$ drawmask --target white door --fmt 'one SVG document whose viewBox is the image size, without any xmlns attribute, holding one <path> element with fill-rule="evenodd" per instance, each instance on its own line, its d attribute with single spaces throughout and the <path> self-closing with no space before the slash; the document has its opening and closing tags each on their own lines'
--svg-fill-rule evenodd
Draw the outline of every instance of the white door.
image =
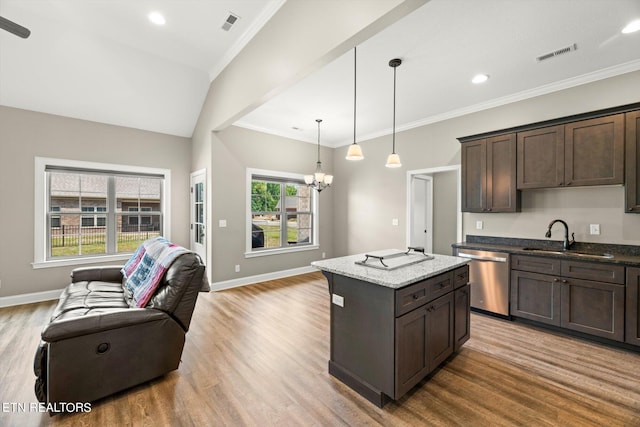
<svg viewBox="0 0 640 427">
<path fill-rule="evenodd" d="M 206 170 L 201 170 L 191 174 L 190 184 L 191 202 L 191 210 L 190 237 L 191 250 L 198 254 L 206 264 L 206 239 L 207 235 L 206 224 Z"/>
<path fill-rule="evenodd" d="M 414 246 L 423 247 L 428 254 L 433 251 L 433 190 L 433 177 L 425 175 L 417 175 L 412 178 L 411 188 L 412 186 L 411 199 L 411 229 L 410 246 Z"/>
</svg>

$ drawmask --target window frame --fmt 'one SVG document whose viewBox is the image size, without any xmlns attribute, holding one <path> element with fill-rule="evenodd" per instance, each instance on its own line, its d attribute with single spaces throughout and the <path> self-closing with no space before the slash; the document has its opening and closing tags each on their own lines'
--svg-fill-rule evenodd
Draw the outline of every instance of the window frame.
<svg viewBox="0 0 640 427">
<path fill-rule="evenodd" d="M 123 252 L 115 254 L 85 255 L 60 259 L 47 259 L 48 248 L 47 239 L 47 216 L 48 210 L 47 177 L 46 170 L 47 166 L 91 171 L 110 172 L 117 174 L 163 175 L 164 179 L 161 185 L 161 209 L 163 220 L 163 236 L 171 241 L 171 170 L 169 169 L 83 161 L 42 157 L 36 156 L 34 174 L 34 260 L 31 265 L 34 269 L 65 266 L 70 266 L 103 262 L 121 261 L 129 259 L 132 252 Z"/>
<path fill-rule="evenodd" d="M 320 211 L 318 194 L 312 190 L 311 203 L 312 225 L 312 243 L 302 245 L 282 246 L 278 248 L 253 250 L 252 245 L 252 183 L 254 177 L 267 178 L 272 178 L 275 180 L 289 180 L 298 181 L 304 185 L 304 175 L 295 173 L 250 168 L 246 168 L 246 190 L 245 249 L 245 258 L 250 258 L 278 254 L 316 250 L 320 247 L 319 237 Z M 279 214 L 286 219 L 288 215 L 285 210 Z"/>
</svg>

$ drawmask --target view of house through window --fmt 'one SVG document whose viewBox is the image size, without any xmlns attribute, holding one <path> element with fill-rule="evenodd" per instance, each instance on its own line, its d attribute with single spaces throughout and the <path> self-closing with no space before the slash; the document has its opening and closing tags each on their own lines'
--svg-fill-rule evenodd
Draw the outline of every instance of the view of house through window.
<svg viewBox="0 0 640 427">
<path fill-rule="evenodd" d="M 253 251 L 282 248 L 313 244 L 314 229 L 313 196 L 311 189 L 302 181 L 274 177 L 252 176 L 251 189 L 251 247 Z"/>
<path fill-rule="evenodd" d="M 47 169 L 47 195 L 48 199 L 47 224 L 48 259 L 100 254 L 112 254 L 134 251 L 141 242 L 151 237 L 162 235 L 162 190 L 163 177 L 149 176 L 121 175 L 114 173 L 95 171 L 76 171 L 57 169 Z"/>
</svg>

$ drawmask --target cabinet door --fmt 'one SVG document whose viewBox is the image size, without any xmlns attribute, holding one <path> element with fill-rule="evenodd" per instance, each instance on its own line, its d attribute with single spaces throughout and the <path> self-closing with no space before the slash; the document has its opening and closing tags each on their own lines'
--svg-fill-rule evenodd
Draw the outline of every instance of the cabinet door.
<svg viewBox="0 0 640 427">
<path fill-rule="evenodd" d="M 610 116 L 570 123 L 565 125 L 565 185 L 570 186 L 603 185 L 618 184 L 624 183 L 624 113 Z"/>
<path fill-rule="evenodd" d="M 486 146 L 484 138 L 483 140 L 474 141 L 461 144 L 461 154 L 462 168 L 461 172 L 462 186 L 462 211 L 467 212 L 483 212 L 486 208 Z"/>
<path fill-rule="evenodd" d="M 454 306 L 455 310 L 454 317 L 454 352 L 457 352 L 461 347 L 470 337 L 470 285 L 467 284 L 466 286 L 456 289 L 454 296 Z"/>
<path fill-rule="evenodd" d="M 559 125 L 517 133 L 517 189 L 549 188 L 562 186 L 564 182 L 564 125 Z"/>
<path fill-rule="evenodd" d="M 561 299 L 562 303 L 561 316 L 561 327 L 619 341 L 624 341 L 624 308 L 625 304 L 624 297 L 625 285 L 620 285 L 576 279 L 563 279 L 561 286 Z"/>
<path fill-rule="evenodd" d="M 395 323 L 396 333 L 396 346 L 395 351 L 396 355 L 395 368 L 395 394 L 394 399 L 398 399 L 424 378 L 429 372 L 429 362 L 427 354 L 427 333 L 429 313 L 427 307 L 423 306 L 408 313 L 396 319 Z"/>
<path fill-rule="evenodd" d="M 511 296 L 510 313 L 511 315 L 557 326 L 560 326 L 560 280 L 554 276 L 540 274 L 536 273 L 512 270 L 511 281 Z"/>
<path fill-rule="evenodd" d="M 640 111 L 635 111 L 626 114 L 626 154 L 625 158 L 626 164 L 625 196 L 626 202 L 626 211 L 632 213 L 640 213 Z"/>
<path fill-rule="evenodd" d="M 627 343 L 640 346 L 640 268 L 628 268 L 627 271 L 626 296 L 626 317 L 625 340 Z"/>
<path fill-rule="evenodd" d="M 486 139 L 486 150 L 487 154 L 486 173 L 486 210 L 489 212 L 515 212 L 520 211 L 520 202 L 519 193 L 516 187 L 516 135 L 514 133 Z"/>
<path fill-rule="evenodd" d="M 427 304 L 426 309 L 428 313 L 427 330 L 427 356 L 429 363 L 429 372 L 433 371 L 453 353 L 454 347 L 454 293 L 452 292 Z"/>
</svg>

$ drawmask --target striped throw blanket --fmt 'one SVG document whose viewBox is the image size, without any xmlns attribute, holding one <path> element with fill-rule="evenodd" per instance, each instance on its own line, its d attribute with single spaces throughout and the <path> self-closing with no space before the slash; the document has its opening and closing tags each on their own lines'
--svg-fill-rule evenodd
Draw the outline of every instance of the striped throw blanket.
<svg viewBox="0 0 640 427">
<path fill-rule="evenodd" d="M 174 244 L 162 237 L 155 237 L 145 241 L 138 247 L 133 255 L 124 266 L 121 271 L 126 279 L 125 286 L 131 293 L 136 307 L 143 307 L 147 304 L 160 282 L 165 272 L 176 257 L 189 251 L 182 247 Z"/>
</svg>

